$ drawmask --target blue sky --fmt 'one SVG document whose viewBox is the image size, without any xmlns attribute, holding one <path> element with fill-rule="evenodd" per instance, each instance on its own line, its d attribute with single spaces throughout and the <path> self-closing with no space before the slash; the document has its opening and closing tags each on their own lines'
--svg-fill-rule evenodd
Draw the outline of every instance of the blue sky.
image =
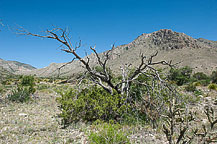
<svg viewBox="0 0 217 144">
<path fill-rule="evenodd" d="M 33 65 L 38 68 L 44 67 L 54 62 L 58 63 L 63 62 L 71 61 L 71 56 L 61 51 L 57 42 L 50 40 L 18 35 L 14 34 L 12 30 L 16 25 L 20 25 L 34 33 L 38 33 L 45 30 L 53 25 L 64 28 L 69 26 L 72 36 L 72 40 L 75 44 L 80 38 L 83 42 L 83 46 L 78 53 L 82 54 L 87 51 L 88 47 L 96 44 L 96 49 L 100 52 L 110 49 L 113 42 L 117 45 L 125 44 L 130 42 L 143 33 L 150 33 L 162 29 L 171 29 L 178 32 L 183 32 L 195 38 L 204 38 L 217 41 L 217 0 L 63 0 L 59 1 L 49 0 L 0 0 L 0 18 L 5 26 L 0 28 L 0 58 L 7 60 L 15 60 Z"/>
</svg>

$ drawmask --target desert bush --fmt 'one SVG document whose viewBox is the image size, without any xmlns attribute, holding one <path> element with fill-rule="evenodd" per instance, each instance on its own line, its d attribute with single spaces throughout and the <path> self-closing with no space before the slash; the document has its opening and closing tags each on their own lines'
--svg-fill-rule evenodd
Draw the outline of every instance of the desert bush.
<svg viewBox="0 0 217 144">
<path fill-rule="evenodd" d="M 32 76 L 21 76 L 20 79 L 20 83 L 17 84 L 17 88 L 13 90 L 11 94 L 8 95 L 8 99 L 11 101 L 18 102 L 27 102 L 27 101 L 31 100 L 33 94 L 35 93 L 36 89 L 34 87 L 35 83 L 34 81 L 34 77 Z"/>
<path fill-rule="evenodd" d="M 20 80 L 21 82 L 19 83 L 23 86 L 34 86 L 35 84 L 35 80 L 33 76 L 21 76 Z"/>
<path fill-rule="evenodd" d="M 185 88 L 185 90 L 189 92 L 193 92 L 196 91 L 196 86 L 192 83 L 188 84 Z"/>
<path fill-rule="evenodd" d="M 89 139 L 90 144 L 130 144 L 130 141 L 128 137 L 129 133 L 129 132 L 122 130 L 122 126 L 119 124 L 106 123 L 102 123 L 97 125 L 96 126 L 95 131 L 91 131 L 88 136 L 88 141 Z"/>
<path fill-rule="evenodd" d="M 6 85 L 7 84 L 7 80 L 5 80 L 1 81 L 2 86 L 3 85 Z"/>
<path fill-rule="evenodd" d="M 157 122 L 160 118 L 160 115 L 163 114 L 164 109 L 163 105 L 169 100 L 168 98 L 171 94 L 169 88 L 165 85 L 162 85 L 166 87 L 160 87 L 161 83 L 154 78 L 149 77 L 144 75 L 139 75 L 135 81 L 131 83 L 128 92 L 123 94 L 118 94 L 114 89 L 112 94 L 108 92 L 101 87 L 94 86 L 90 87 L 83 87 L 85 88 L 80 90 L 72 89 L 68 89 L 65 93 L 63 89 L 55 90 L 62 96 L 56 99 L 59 104 L 59 107 L 61 111 L 59 115 L 62 121 L 62 125 L 65 127 L 69 125 L 80 121 L 87 122 L 93 122 L 97 120 L 102 120 L 108 122 L 109 120 L 113 120 L 119 123 L 130 124 L 143 123 L 151 123 L 155 127 L 157 126 Z M 119 76 L 113 81 L 120 81 Z"/>
<path fill-rule="evenodd" d="M 202 72 L 198 72 L 194 74 L 193 77 L 193 81 L 198 82 L 202 85 L 205 86 L 207 86 L 210 82 L 210 77 L 205 74 Z"/>
<path fill-rule="evenodd" d="M 1 82 L 3 83 L 1 84 L 6 85 L 11 85 L 12 83 L 13 82 L 9 79 L 7 79 Z"/>
<path fill-rule="evenodd" d="M 203 95 L 203 92 L 200 90 L 195 90 L 194 93 L 195 96 Z"/>
<path fill-rule="evenodd" d="M 45 84 L 38 84 L 37 86 L 37 90 L 42 90 L 50 88 L 49 87 L 49 85 Z"/>
<path fill-rule="evenodd" d="M 197 87 L 197 86 L 201 86 L 201 83 L 197 81 L 192 83 L 194 84 L 193 85 Z"/>
<path fill-rule="evenodd" d="M 217 84 L 212 83 L 208 85 L 208 89 L 213 90 L 217 90 Z"/>
<path fill-rule="evenodd" d="M 208 79 L 206 80 L 200 80 L 199 83 L 204 86 L 206 86 L 210 84 L 210 80 Z"/>
<path fill-rule="evenodd" d="M 169 73 L 168 78 L 170 81 L 175 81 L 178 86 L 180 86 L 187 83 L 191 81 L 190 77 L 191 79 L 192 69 L 190 67 L 186 66 L 187 67 L 179 68 L 175 69 L 175 68 L 170 69 Z"/>
<path fill-rule="evenodd" d="M 61 92 L 60 91 L 61 97 L 57 98 L 57 102 L 61 105 L 59 107 L 61 111 L 60 115 L 58 116 L 62 118 L 62 123 L 65 127 L 66 126 L 74 122 L 82 121 L 87 122 L 92 122 L 96 120 L 99 120 L 108 121 L 112 119 L 115 120 L 119 120 L 121 119 L 130 112 L 130 105 L 126 103 L 125 104 L 126 100 L 125 96 L 118 94 L 114 91 L 114 94 L 112 95 L 103 89 L 96 86 L 94 86 L 88 89 L 87 88 L 80 91 L 80 92 L 74 89 L 75 90 L 69 90 L 65 93 Z"/>
<path fill-rule="evenodd" d="M 211 77 L 211 79 L 212 83 L 216 83 L 217 85 L 217 71 L 213 71 L 210 77 Z"/>
<path fill-rule="evenodd" d="M 193 77 L 197 79 L 198 80 L 205 80 L 210 78 L 205 74 L 202 72 L 198 72 L 194 74 L 193 73 Z"/>
<path fill-rule="evenodd" d="M 24 102 L 29 102 L 27 101 L 31 100 L 31 96 L 34 92 L 34 90 L 30 87 L 23 87 L 19 86 L 17 89 L 13 90 L 11 94 L 9 95 L 8 96 L 8 100 L 15 102 L 19 102 L 23 103 Z"/>
</svg>

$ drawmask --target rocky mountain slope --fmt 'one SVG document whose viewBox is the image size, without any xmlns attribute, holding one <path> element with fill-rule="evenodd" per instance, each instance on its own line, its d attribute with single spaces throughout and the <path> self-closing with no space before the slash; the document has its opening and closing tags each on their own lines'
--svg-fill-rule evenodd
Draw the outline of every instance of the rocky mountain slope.
<svg viewBox="0 0 217 144">
<path fill-rule="evenodd" d="M 28 72 L 32 70 L 36 69 L 36 68 L 30 65 L 15 61 L 8 61 L 1 59 L 0 60 L 0 67 L 1 67 L 11 73 L 24 72 Z"/>
<path fill-rule="evenodd" d="M 192 67 L 196 71 L 201 71 L 207 73 L 209 73 L 214 70 L 217 66 L 217 42 L 204 39 L 195 39 L 183 33 L 175 32 L 171 30 L 163 29 L 149 34 L 143 34 L 137 38 L 132 42 L 128 44 L 120 46 L 116 48 L 117 53 L 121 53 L 120 58 L 117 58 L 113 64 L 111 65 L 115 65 L 115 63 L 119 63 L 130 62 L 134 64 L 134 65 L 138 64 L 139 60 L 140 60 L 138 56 L 140 52 L 144 53 L 148 56 L 156 51 L 160 52 L 154 60 L 156 61 L 163 60 L 171 61 L 172 60 L 174 64 L 180 62 L 179 66 L 188 66 Z"/>
<path fill-rule="evenodd" d="M 128 63 L 132 63 L 132 67 L 140 63 L 140 59 L 139 54 L 142 53 L 148 57 L 155 52 L 158 51 L 159 53 L 157 57 L 155 57 L 154 61 L 165 60 L 169 61 L 171 60 L 175 63 L 180 62 L 179 66 L 188 66 L 192 67 L 195 72 L 199 72 L 199 71 L 207 73 L 211 73 L 217 66 L 217 42 L 204 39 L 200 38 L 199 39 L 195 39 L 183 33 L 179 33 L 171 30 L 163 29 L 149 34 L 143 34 L 138 37 L 133 41 L 131 43 L 115 47 L 113 49 L 111 57 L 109 63 L 110 66 L 117 71 L 120 70 L 120 66 Z M 56 76 L 59 72 L 63 76 L 68 76 L 83 71 L 83 69 L 79 61 L 74 61 L 74 62 L 66 66 L 60 71 L 56 70 L 65 63 L 59 64 L 54 63 L 47 67 L 42 69 L 37 69 L 30 71 L 26 71 L 22 73 L 26 74 L 35 74 L 38 76 Z M 96 65 L 97 63 L 96 58 L 93 54 L 89 55 L 91 65 Z M 103 53 L 99 55 L 103 56 Z"/>
<path fill-rule="evenodd" d="M 5 69 L 1 66 L 0 67 L 0 81 L 2 81 L 7 77 L 10 75 L 11 77 L 13 74 Z"/>
</svg>

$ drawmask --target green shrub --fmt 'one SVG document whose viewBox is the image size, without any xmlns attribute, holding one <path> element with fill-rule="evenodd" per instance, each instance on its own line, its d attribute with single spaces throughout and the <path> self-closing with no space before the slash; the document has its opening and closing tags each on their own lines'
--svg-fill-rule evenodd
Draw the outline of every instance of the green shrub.
<svg viewBox="0 0 217 144">
<path fill-rule="evenodd" d="M 96 130 L 95 131 L 91 131 L 88 137 L 90 144 L 130 144 L 130 141 L 128 137 L 129 133 L 130 132 L 123 131 L 121 125 L 117 124 L 104 123 L 96 126 Z"/>
<path fill-rule="evenodd" d="M 200 80 L 199 83 L 204 86 L 206 86 L 210 84 L 210 80 L 208 79 L 206 80 Z"/>
<path fill-rule="evenodd" d="M 37 90 L 42 90 L 50 88 L 49 87 L 49 85 L 45 84 L 38 84 L 37 86 Z"/>
<path fill-rule="evenodd" d="M 56 89 L 56 91 L 62 96 L 57 99 L 61 113 L 59 115 L 62 125 L 65 127 L 73 123 L 76 123 L 80 121 L 85 122 L 89 122 L 91 123 L 97 120 L 101 120 L 107 122 L 113 120 L 118 123 L 130 124 L 134 124 L 138 123 L 142 124 L 151 122 L 153 125 L 153 127 L 157 126 L 157 123 L 160 119 L 166 108 L 159 108 L 159 106 L 164 107 L 171 97 L 171 93 L 168 87 L 172 88 L 168 85 L 164 85 L 158 80 L 154 77 L 150 77 L 146 75 L 140 74 L 134 81 L 130 83 L 129 91 L 126 91 L 125 94 L 118 94 L 114 89 L 112 94 L 109 93 L 101 87 L 93 86 L 87 88 L 86 83 L 83 89 L 78 90 L 74 89 L 69 89 L 66 91 L 63 89 Z M 123 80 L 119 77 L 115 77 L 111 80 L 118 83 Z M 151 75 L 151 71 L 147 71 L 146 73 Z M 159 76 L 164 79 L 162 75 Z"/>
<path fill-rule="evenodd" d="M 7 80 L 3 80 L 1 83 L 2 85 L 6 85 L 7 84 Z"/>
<path fill-rule="evenodd" d="M 216 83 L 217 85 L 217 71 L 213 71 L 211 75 L 211 79 L 212 83 Z"/>
<path fill-rule="evenodd" d="M 181 86 L 182 85 L 187 83 L 191 81 L 190 77 L 191 79 L 192 69 L 190 67 L 186 66 L 186 67 L 176 69 L 174 68 L 171 69 L 169 73 L 168 79 L 171 81 L 175 81 L 177 85 Z"/>
<path fill-rule="evenodd" d="M 197 81 L 192 83 L 194 84 L 193 85 L 197 87 L 197 86 L 201 86 L 201 83 Z"/>
<path fill-rule="evenodd" d="M 31 100 L 33 94 L 35 93 L 36 89 L 34 87 L 35 83 L 34 82 L 34 77 L 32 76 L 21 76 L 20 79 L 20 83 L 18 84 L 16 89 L 12 91 L 12 92 L 9 96 L 8 94 L 8 98 L 10 101 L 19 102 L 26 102 L 30 100 Z"/>
<path fill-rule="evenodd" d="M 192 76 L 198 80 L 205 80 L 210 78 L 205 74 L 202 72 L 198 72 L 196 73 Z"/>
<path fill-rule="evenodd" d="M 30 87 L 18 87 L 17 89 L 12 91 L 12 94 L 8 95 L 8 99 L 11 101 L 18 102 L 22 102 L 20 103 L 25 102 L 26 102 L 30 100 L 31 100 L 31 96 L 34 92 L 34 90 Z"/>
<path fill-rule="evenodd" d="M 209 77 L 205 74 L 201 72 L 198 72 L 194 74 L 193 77 L 193 81 L 199 82 L 201 85 L 206 86 L 210 83 L 210 77 Z"/>
<path fill-rule="evenodd" d="M 34 86 L 35 85 L 35 81 L 33 76 L 21 76 L 21 81 L 20 79 L 21 83 L 19 83 L 23 86 Z"/>
<path fill-rule="evenodd" d="M 194 93 L 195 96 L 203 95 L 203 92 L 200 90 L 195 90 Z"/>
<path fill-rule="evenodd" d="M 3 83 L 1 84 L 6 85 L 11 85 L 13 83 L 9 80 L 11 79 L 7 79 L 1 82 Z"/>
<path fill-rule="evenodd" d="M 214 90 L 217 90 L 217 84 L 212 83 L 208 85 L 208 89 L 212 90 L 210 89 Z"/>
<path fill-rule="evenodd" d="M 68 90 L 68 91 L 64 93 L 60 91 L 61 97 L 57 98 L 57 102 L 61 105 L 59 107 L 61 111 L 59 115 L 60 118 L 62 118 L 62 123 L 65 127 L 66 126 L 72 123 L 75 123 L 79 121 L 88 122 L 92 122 L 96 120 L 101 120 L 105 121 L 114 120 L 121 120 L 129 111 L 130 113 L 130 105 L 126 103 L 126 99 L 123 95 L 118 94 L 114 91 L 113 95 L 110 94 L 102 88 L 96 87 L 98 86 L 92 86 L 94 87 L 84 89 L 80 92 L 79 92 L 75 90 Z"/>
<path fill-rule="evenodd" d="M 191 83 L 189 84 L 185 87 L 186 92 L 187 91 L 190 92 L 194 92 L 196 90 L 196 86 L 192 83 Z"/>
</svg>

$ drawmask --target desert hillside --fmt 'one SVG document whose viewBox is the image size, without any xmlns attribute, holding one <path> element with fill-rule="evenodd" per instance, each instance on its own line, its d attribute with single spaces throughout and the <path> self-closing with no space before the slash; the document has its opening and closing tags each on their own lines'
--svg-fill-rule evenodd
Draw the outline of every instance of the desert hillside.
<svg viewBox="0 0 217 144">
<path fill-rule="evenodd" d="M 29 71 L 36 69 L 36 68 L 30 65 L 15 61 L 7 61 L 0 58 L 0 66 L 6 70 L 12 73 L 20 72 Z"/>
<path fill-rule="evenodd" d="M 111 57 L 109 63 L 110 66 L 118 72 L 121 65 L 132 63 L 132 67 L 140 63 L 140 59 L 139 54 L 142 53 L 148 57 L 149 56 L 157 51 L 158 51 L 158 56 L 154 59 L 155 61 L 164 60 L 168 61 L 172 60 L 173 63 L 179 63 L 178 67 L 179 66 L 190 66 L 196 72 L 203 72 L 209 74 L 216 69 L 217 57 L 217 42 L 200 38 L 199 39 L 195 39 L 185 34 L 166 29 L 161 29 L 161 30 L 148 34 L 143 34 L 138 37 L 130 43 L 119 46 L 113 48 Z M 74 61 L 74 62 L 66 66 L 59 71 L 57 69 L 66 63 L 52 63 L 47 67 L 40 69 L 35 69 L 28 65 L 20 65 L 16 63 L 8 62 L 3 67 L 10 71 L 16 72 L 16 74 L 20 74 L 35 75 L 43 77 L 54 76 L 58 75 L 59 72 L 61 76 L 69 76 L 83 71 L 83 69 L 78 61 Z M 95 56 L 93 53 L 88 56 L 90 59 L 90 63 L 94 66 L 98 63 Z M 0 60 L 0 66 L 5 61 Z M 102 57 L 103 53 L 100 54 Z"/>
</svg>

